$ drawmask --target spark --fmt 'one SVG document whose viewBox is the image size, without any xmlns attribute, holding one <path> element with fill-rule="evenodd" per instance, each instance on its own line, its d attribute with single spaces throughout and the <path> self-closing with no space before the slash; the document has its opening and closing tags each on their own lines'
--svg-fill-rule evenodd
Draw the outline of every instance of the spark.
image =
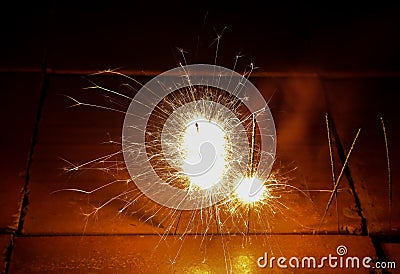
<svg viewBox="0 0 400 274">
<path fill-rule="evenodd" d="M 330 197 L 325 209 L 324 214 L 320 222 L 317 232 L 319 232 L 327 213 L 338 189 L 339 185 L 340 182 L 346 168 L 352 152 L 361 131 L 361 128 L 359 128 L 353 141 L 349 151 L 344 162 L 338 177 L 335 183 Z"/>
<path fill-rule="evenodd" d="M 240 200 L 241 201 L 246 204 L 255 203 L 265 199 L 268 197 L 268 192 L 266 187 L 263 181 L 262 181 L 258 178 L 244 178 L 238 185 L 237 189 L 236 187 L 235 193 Z"/>
<path fill-rule="evenodd" d="M 392 202 L 393 198 L 392 179 L 391 160 L 389 146 L 389 144 L 387 136 L 387 132 L 383 117 L 380 117 L 380 121 L 381 121 L 384 138 L 385 143 L 385 147 L 387 164 L 388 187 L 388 191 L 389 209 L 389 230 L 391 230 L 392 224 Z"/>
<path fill-rule="evenodd" d="M 336 181 L 335 166 L 334 162 L 333 149 L 332 138 L 330 130 L 330 118 L 328 113 L 326 113 L 325 118 L 327 133 L 328 144 L 330 159 L 331 167 L 332 179 L 334 188 L 335 186 Z M 338 234 L 340 230 L 339 216 L 338 209 L 338 202 L 337 191 L 335 194 L 336 217 L 337 221 Z"/>
</svg>

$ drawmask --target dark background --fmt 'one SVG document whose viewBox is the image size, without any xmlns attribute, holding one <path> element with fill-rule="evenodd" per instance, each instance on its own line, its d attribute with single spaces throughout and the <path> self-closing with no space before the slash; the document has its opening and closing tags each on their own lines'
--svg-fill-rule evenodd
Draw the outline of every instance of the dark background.
<svg viewBox="0 0 400 274">
<path fill-rule="evenodd" d="M 295 2 L 276 3 L 269 1 L 262 5 L 249 2 L 222 4 L 201 2 L 189 3 L 141 3 L 137 4 L 118 1 L 100 3 L 96 1 L 66 2 L 55 1 L 46 3 L 21 3 L 7 4 L 1 8 L 1 30 L 2 36 L 1 67 L 6 68 L 30 68 L 40 66 L 46 51 L 48 56 L 48 66 L 54 69 L 67 69 L 88 68 L 96 70 L 119 67 L 131 69 L 167 69 L 176 65 L 181 59 L 176 48 L 180 47 L 187 51 L 187 59 L 189 63 L 213 62 L 215 46 L 212 41 L 223 31 L 219 55 L 219 64 L 232 68 L 233 57 L 240 52 L 246 57 L 246 64 L 251 60 L 263 71 L 338 71 L 387 72 L 399 70 L 399 5 L 386 3 L 380 4 L 376 3 L 348 4 L 327 3 L 316 5 L 306 5 Z"/>
</svg>

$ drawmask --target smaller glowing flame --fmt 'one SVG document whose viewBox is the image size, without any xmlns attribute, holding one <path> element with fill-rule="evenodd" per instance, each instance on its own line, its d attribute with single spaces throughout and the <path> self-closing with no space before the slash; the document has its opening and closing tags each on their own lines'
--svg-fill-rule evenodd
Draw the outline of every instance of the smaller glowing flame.
<svg viewBox="0 0 400 274">
<path fill-rule="evenodd" d="M 237 186 L 236 190 L 235 188 L 235 193 L 240 200 L 244 203 L 254 203 L 262 200 L 266 195 L 267 190 L 264 184 L 260 179 L 255 177 L 250 177 L 252 178 L 243 178 Z"/>
</svg>

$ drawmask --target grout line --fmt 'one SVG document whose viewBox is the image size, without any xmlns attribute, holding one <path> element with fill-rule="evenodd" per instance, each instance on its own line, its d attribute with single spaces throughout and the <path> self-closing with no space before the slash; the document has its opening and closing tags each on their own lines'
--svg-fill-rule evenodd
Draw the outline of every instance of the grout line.
<svg viewBox="0 0 400 274">
<path fill-rule="evenodd" d="M 29 191 L 30 171 L 33 160 L 33 156 L 35 147 L 37 143 L 38 130 L 41 118 L 41 115 L 47 92 L 48 76 L 46 72 L 46 57 L 45 59 L 42 72 L 41 89 L 38 107 L 34 125 L 29 153 L 25 173 L 25 181 L 22 190 L 22 196 L 20 204 L 18 225 L 17 229 L 12 233 L 12 237 L 10 241 L 10 244 L 7 249 L 6 260 L 6 265 L 4 273 L 8 273 L 10 264 L 11 257 L 13 250 L 14 245 L 14 241 L 17 236 L 21 235 L 24 223 L 24 219 L 27 213 L 29 201 Z"/>
<path fill-rule="evenodd" d="M 17 229 L 15 234 L 21 234 L 22 232 L 24 222 L 24 218 L 26 215 L 28 203 L 30 174 L 30 170 L 32 165 L 35 147 L 38 141 L 37 139 L 42 113 L 43 108 L 47 93 L 48 81 L 48 76 L 46 71 L 47 61 L 45 56 L 45 59 L 41 76 L 41 89 L 37 112 L 34 125 L 32 136 L 30 149 L 27 163 L 26 172 L 25 182 L 23 187 L 22 192 L 23 197 L 22 198 L 20 212 L 20 216 Z"/>
<path fill-rule="evenodd" d="M 376 255 L 381 262 L 386 262 L 387 260 L 387 258 L 382 247 L 382 243 L 383 241 L 377 237 L 371 236 L 370 238 L 376 253 Z M 383 274 L 390 273 L 388 270 L 384 269 L 382 269 L 382 272 Z"/>
<path fill-rule="evenodd" d="M 7 234 L 12 236 L 10 238 L 9 244 L 6 249 L 5 254 L 5 267 L 3 272 L 1 273 L 8 273 L 10 263 L 11 255 L 13 250 L 15 237 L 15 234 Z"/>
<path fill-rule="evenodd" d="M 37 139 L 42 112 L 47 93 L 48 82 L 47 65 L 47 52 L 45 52 L 44 57 L 43 67 L 41 71 L 41 78 L 40 95 L 36 114 L 31 141 L 25 172 L 25 179 L 23 187 L 21 192 L 22 196 L 20 203 L 18 225 L 16 230 L 12 232 L 12 237 L 10 241 L 10 244 L 7 249 L 6 258 L 6 265 L 4 273 L 8 273 L 10 264 L 11 256 L 13 251 L 15 238 L 23 233 L 22 232 L 24 223 L 24 219 L 27 213 L 29 201 L 29 190 L 30 172 L 33 160 L 33 156 L 36 145 L 38 141 Z"/>
</svg>

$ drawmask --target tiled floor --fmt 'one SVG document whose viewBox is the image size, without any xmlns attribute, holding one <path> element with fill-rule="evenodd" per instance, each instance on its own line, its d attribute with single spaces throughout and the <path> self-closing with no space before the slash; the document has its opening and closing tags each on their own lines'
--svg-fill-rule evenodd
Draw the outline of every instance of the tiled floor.
<svg viewBox="0 0 400 274">
<path fill-rule="evenodd" d="M 277 12 L 268 11 L 268 19 L 250 7 L 229 12 L 223 18 L 220 8 L 199 10 L 181 13 L 182 9 L 168 9 L 168 13 L 154 10 L 145 16 L 143 7 L 106 6 L 85 4 L 79 7 L 55 2 L 41 6 L 26 6 L 16 16 L 17 6 L 12 7 L 2 20 L 15 24 L 8 29 L 0 66 L 1 113 L 3 130 L 0 136 L 2 143 L 0 194 L 0 247 L 2 251 L 0 269 L 2 273 L 184 273 L 263 273 L 266 269 L 257 267 L 257 259 L 266 252 L 271 256 L 299 257 L 336 255 L 338 245 L 346 245 L 349 255 L 398 262 L 400 227 L 399 186 L 400 166 L 399 90 L 400 86 L 399 61 L 396 45 L 397 30 L 392 27 L 399 19 L 392 9 L 372 9 L 355 17 L 360 20 L 357 26 L 351 12 L 343 12 L 343 22 L 331 23 L 334 14 L 327 13 L 326 18 L 304 19 L 298 14 L 277 6 Z M 124 117 L 122 113 L 84 106 L 68 108 L 75 103 L 71 98 L 87 103 L 116 107 L 124 111 L 131 102 L 97 90 L 85 88 L 95 83 L 133 96 L 135 91 L 127 88 L 128 79 L 113 75 L 89 76 L 89 72 L 121 66 L 136 73 L 133 77 L 143 83 L 155 76 L 154 72 L 172 68 L 182 59 L 175 47 L 188 48 L 188 63 L 214 63 L 216 32 L 221 32 L 225 23 L 233 22 L 226 30 L 217 63 L 232 68 L 232 58 L 242 46 L 253 52 L 251 58 L 237 65 L 239 71 L 254 57 L 255 64 L 261 67 L 251 79 L 268 102 L 275 120 L 278 144 L 274 174 L 297 190 L 281 193 L 280 198 L 259 209 L 235 215 L 220 213 L 223 226 L 207 215 L 214 213 L 175 212 L 155 204 L 135 190 L 131 196 L 113 200 L 88 218 L 84 216 L 130 186 L 121 154 L 70 173 L 66 169 L 119 151 Z M 337 198 L 321 223 L 333 185 L 325 116 L 327 112 L 331 121 L 331 133 L 333 137 L 335 174 L 339 174 L 357 131 L 361 130 L 340 185 Z M 380 116 L 385 123 L 391 158 L 392 206 L 390 214 L 385 142 Z M 305 20 L 294 28 L 290 23 L 275 24 L 287 12 L 295 20 Z M 116 180 L 122 180 L 91 194 L 62 189 L 92 190 Z M 131 197 L 139 197 L 137 202 L 121 215 L 117 213 Z M 373 34 L 381 40 L 361 47 Z M 239 20 L 246 10 L 257 12 L 253 16 L 245 15 L 248 20 Z M 375 25 L 366 19 L 372 13 L 376 19 Z M 273 38 L 267 39 L 259 33 L 270 33 Z M 337 269 L 323 268 L 328 272 L 336 273 Z"/>
<path fill-rule="evenodd" d="M 374 257 L 372 243 L 368 237 L 350 236 L 320 236 L 276 235 L 271 237 L 269 245 L 263 244 L 257 236 L 248 237 L 248 242 L 243 242 L 242 237 L 230 236 L 221 245 L 221 237 L 217 236 L 204 242 L 200 237 L 188 236 L 183 244 L 180 239 L 170 236 L 161 242 L 159 236 L 115 236 L 101 237 L 95 236 L 79 237 L 26 237 L 17 239 L 10 269 L 11 273 L 81 273 L 83 269 L 92 273 L 153 273 L 157 268 L 166 273 L 222 273 L 226 271 L 224 259 L 230 260 L 227 268 L 235 273 L 262 273 L 266 270 L 280 273 L 279 269 L 275 263 L 267 265 L 265 269 L 259 268 L 255 262 L 259 258 L 269 253 L 267 260 L 272 256 L 301 257 L 306 255 L 311 256 L 336 255 L 336 247 L 343 242 L 347 242 L 348 255 L 363 257 L 369 256 Z M 354 273 L 354 269 L 347 269 L 343 267 L 340 273 Z M 337 273 L 338 267 L 334 269 L 325 269 L 326 273 Z M 316 270 L 307 270 L 305 266 L 302 271 L 308 273 Z M 359 273 L 370 273 L 364 269 Z M 39 252 L 32 253 L 32 249 Z M 229 251 L 229 255 L 223 254 Z"/>
</svg>

